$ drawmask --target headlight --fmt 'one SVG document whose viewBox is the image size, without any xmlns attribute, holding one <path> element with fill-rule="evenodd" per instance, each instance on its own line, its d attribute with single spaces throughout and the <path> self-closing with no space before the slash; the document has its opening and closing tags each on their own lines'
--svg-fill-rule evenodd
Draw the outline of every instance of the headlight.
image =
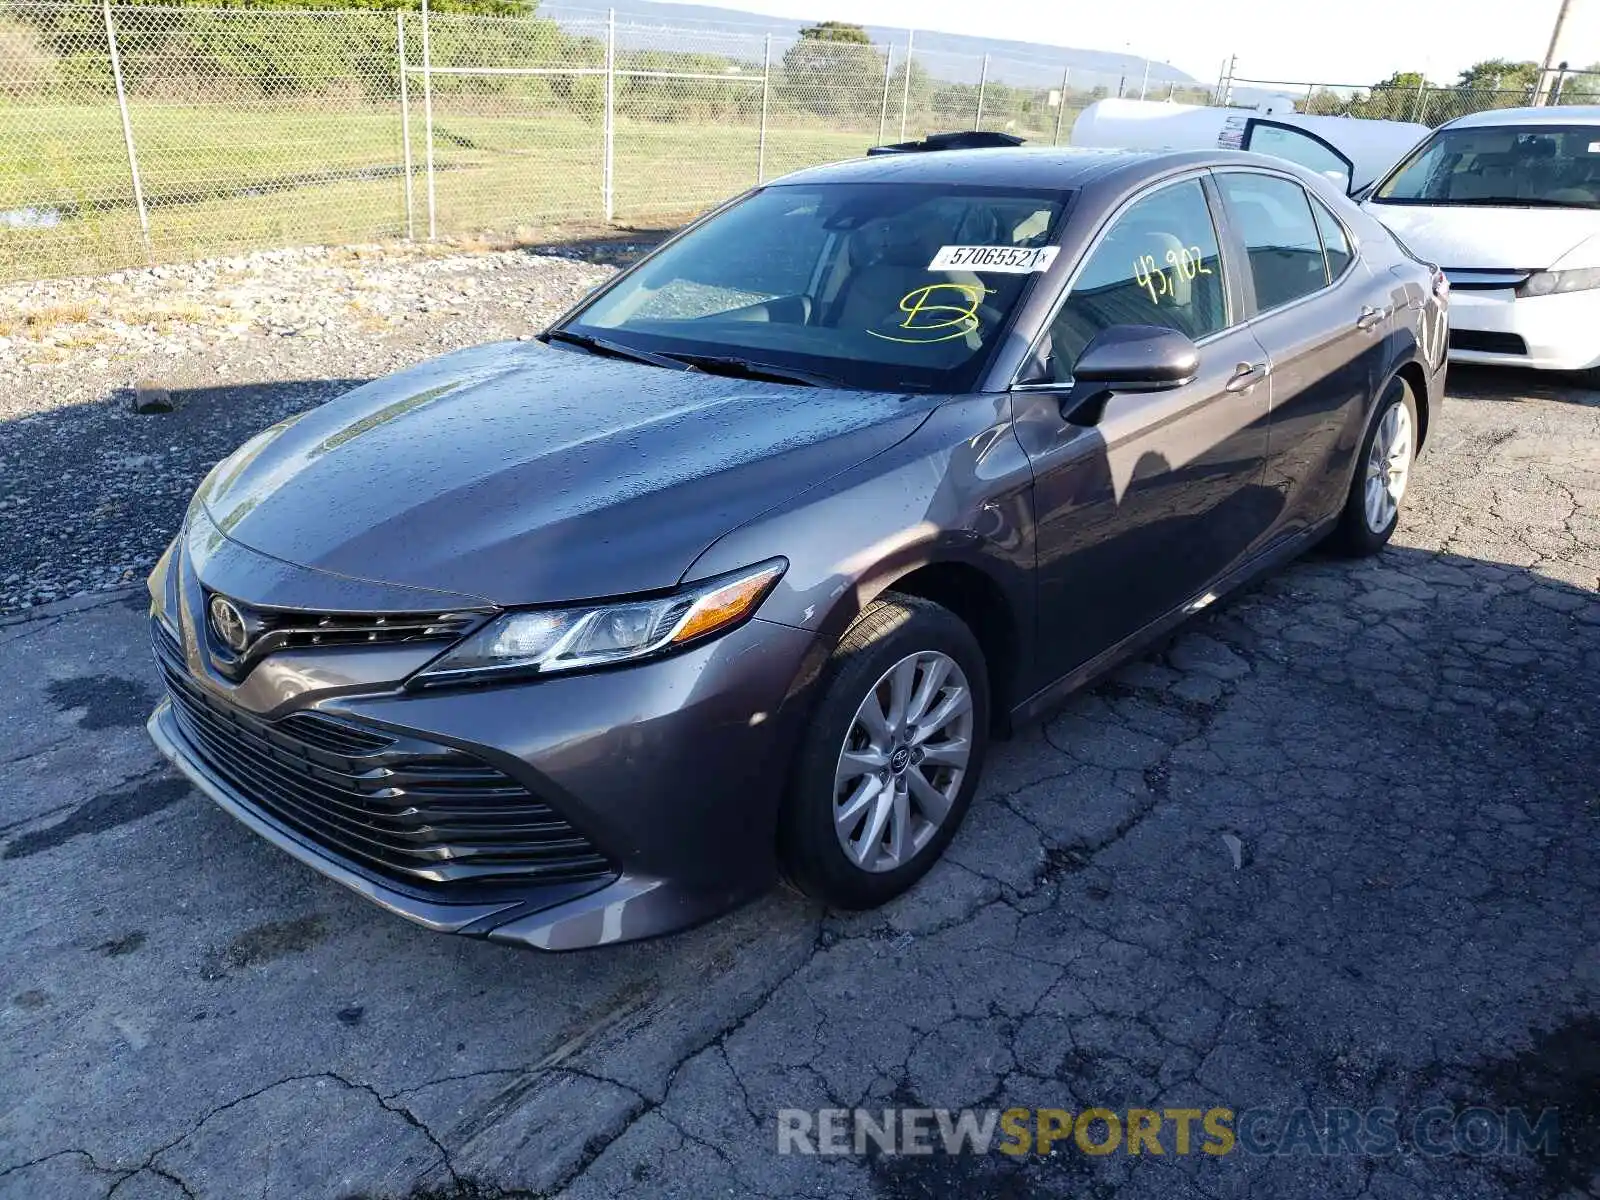
<svg viewBox="0 0 1600 1200">
<path fill-rule="evenodd" d="M 1600 288 L 1600 267 L 1576 270 L 1560 271 L 1543 271 L 1533 274 L 1516 289 L 1516 295 L 1524 297 L 1535 297 Z"/>
<path fill-rule="evenodd" d="M 514 671 L 548 674 L 609 665 L 655 656 L 726 631 L 751 616 L 787 568 L 787 560 L 774 559 L 741 571 L 693 584 L 665 597 L 559 609 L 506 613 L 483 627 L 424 669 L 417 678 L 423 683 L 448 682 L 489 672 Z"/>
</svg>

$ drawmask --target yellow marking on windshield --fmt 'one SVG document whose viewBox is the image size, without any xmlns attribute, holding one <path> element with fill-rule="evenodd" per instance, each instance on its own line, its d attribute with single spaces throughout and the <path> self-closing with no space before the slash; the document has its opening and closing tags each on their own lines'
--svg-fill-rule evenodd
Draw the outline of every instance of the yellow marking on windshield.
<svg viewBox="0 0 1600 1200">
<path fill-rule="evenodd" d="M 981 321 L 975 310 L 988 290 L 984 285 L 945 282 L 927 285 L 913 290 L 901 298 L 898 308 L 906 315 L 896 328 L 922 336 L 903 337 L 866 330 L 870 335 L 886 340 L 907 344 L 926 344 L 964 337 L 980 328 Z M 963 302 L 953 302 L 947 295 L 935 300 L 934 294 L 955 291 Z"/>
</svg>

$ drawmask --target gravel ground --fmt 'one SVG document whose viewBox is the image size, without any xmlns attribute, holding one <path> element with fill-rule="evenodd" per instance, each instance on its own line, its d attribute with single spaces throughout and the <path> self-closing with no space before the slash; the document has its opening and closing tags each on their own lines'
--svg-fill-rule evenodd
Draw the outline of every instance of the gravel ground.
<svg viewBox="0 0 1600 1200">
<path fill-rule="evenodd" d="M 533 334 L 612 272 L 612 263 L 637 251 L 637 241 L 582 245 L 554 254 L 515 250 L 464 251 L 453 247 L 398 246 L 287 250 L 88 278 L 0 287 L 0 612 L 10 612 L 138 580 L 153 564 L 204 471 L 258 429 L 398 368 L 458 347 Z M 130 409 L 131 385 L 148 380 L 169 389 L 180 407 L 173 413 L 140 415 Z"/>
</svg>

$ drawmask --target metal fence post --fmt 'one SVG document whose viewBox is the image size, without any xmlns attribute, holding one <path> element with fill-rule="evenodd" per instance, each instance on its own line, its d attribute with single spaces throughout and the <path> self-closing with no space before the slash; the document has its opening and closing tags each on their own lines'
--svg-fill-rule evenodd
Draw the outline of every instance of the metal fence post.
<svg viewBox="0 0 1600 1200">
<path fill-rule="evenodd" d="M 878 129 L 876 144 L 880 145 L 884 144 L 887 114 L 892 74 L 893 47 L 892 43 L 887 49 Z"/>
<path fill-rule="evenodd" d="M 764 38 L 763 74 L 758 145 L 757 184 L 764 182 L 764 171 L 768 121 L 772 36 L 768 34 Z"/>
<path fill-rule="evenodd" d="M 399 98 L 401 113 L 401 127 L 403 147 L 404 178 L 404 201 L 407 241 L 414 240 L 413 162 L 410 136 L 407 70 L 408 70 L 405 36 L 404 10 L 397 10 L 397 42 L 399 65 Z"/>
<path fill-rule="evenodd" d="M 980 130 L 982 126 L 984 103 L 989 63 L 989 54 L 984 54 L 982 58 L 976 104 L 974 130 Z"/>
<path fill-rule="evenodd" d="M 1413 110 L 1413 121 L 1420 122 L 1420 116 L 1424 99 L 1426 86 L 1426 81 L 1425 74 L 1419 74 L 1419 84 Z"/>
<path fill-rule="evenodd" d="M 905 65 L 899 140 L 906 140 L 907 119 L 909 107 L 912 68 L 914 64 L 913 52 L 914 30 L 907 30 L 907 48 Z"/>
<path fill-rule="evenodd" d="M 608 9 L 605 54 L 605 82 L 604 91 L 602 184 L 603 218 L 607 224 L 613 221 L 615 208 L 614 199 L 615 47 L 615 9 Z"/>
<path fill-rule="evenodd" d="M 127 101 L 126 93 L 109 0 L 103 0 L 103 13 L 110 59 L 112 67 L 135 203 L 147 256 L 152 253 L 149 223 Z"/>
<path fill-rule="evenodd" d="M 1052 144 L 1059 145 L 1064 115 L 1067 103 L 1067 96 L 1070 77 L 1070 67 L 1063 69 L 1059 103 Z"/>
<path fill-rule="evenodd" d="M 1144 68 L 1139 97 L 1141 101 L 1145 100 L 1147 96 L 1151 65 L 1150 60 L 1146 57 L 1144 64 Z"/>
<path fill-rule="evenodd" d="M 432 101 L 431 68 L 430 13 L 428 0 L 421 0 L 422 19 L 424 104 L 426 184 L 428 215 L 429 241 L 437 238 L 437 220 L 434 152 L 434 127 Z"/>
</svg>

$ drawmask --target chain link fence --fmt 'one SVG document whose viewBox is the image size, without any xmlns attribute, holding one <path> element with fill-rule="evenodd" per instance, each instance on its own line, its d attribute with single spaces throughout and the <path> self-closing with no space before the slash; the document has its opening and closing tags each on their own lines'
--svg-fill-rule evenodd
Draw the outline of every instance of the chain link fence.
<svg viewBox="0 0 1600 1200">
<path fill-rule="evenodd" d="M 1537 85 L 1502 88 L 1481 88 L 1433 85 L 1423 81 L 1406 87 L 1371 86 L 1248 79 L 1236 76 L 1225 80 L 1219 92 L 1224 101 L 1242 102 L 1263 92 L 1290 97 L 1299 113 L 1414 122 L 1436 127 L 1462 116 L 1489 110 L 1535 105 Z M 1565 70 L 1555 74 L 1546 103 L 1554 105 L 1600 104 L 1600 72 Z"/>
<path fill-rule="evenodd" d="M 974 56 L 918 47 L 915 31 L 880 45 L 773 36 L 748 29 L 620 21 L 606 11 L 540 8 L 535 16 L 485 16 L 400 10 L 217 9 L 75 0 L 0 0 L 0 280 L 75 274 L 274 246 L 450 236 L 536 237 L 538 223 L 679 220 L 763 180 L 812 164 L 856 156 L 872 145 L 965 128 L 1013 132 L 1035 143 L 1066 143 L 1078 112 L 1107 95 L 1204 104 L 1288 95 L 1302 113 L 1441 123 L 1466 113 L 1532 103 L 1532 89 L 1356 86 L 1224 77 L 1217 88 L 1180 81 L 1153 62 L 1129 73 L 1095 73 L 1039 57 Z M 1600 73 L 1562 71 L 1550 91 L 1554 104 L 1600 100 Z"/>
<path fill-rule="evenodd" d="M 550 221 L 626 222 L 687 217 L 757 182 L 808 165 L 855 156 L 874 144 L 964 127 L 1012 131 L 1037 142 L 1066 142 L 1076 113 L 1103 95 L 1202 100 L 1206 91 L 1141 74 L 1093 74 L 1041 57 L 1003 59 L 918 50 L 913 31 L 884 46 L 777 37 L 758 32 L 622 21 L 603 11 L 542 9 L 530 16 L 498 17 L 399 10 L 324 11 L 186 7 L 59 0 L 0 1 L 0 280 L 67 275 L 277 246 L 462 235 L 536 236 L 529 226 Z"/>
</svg>

